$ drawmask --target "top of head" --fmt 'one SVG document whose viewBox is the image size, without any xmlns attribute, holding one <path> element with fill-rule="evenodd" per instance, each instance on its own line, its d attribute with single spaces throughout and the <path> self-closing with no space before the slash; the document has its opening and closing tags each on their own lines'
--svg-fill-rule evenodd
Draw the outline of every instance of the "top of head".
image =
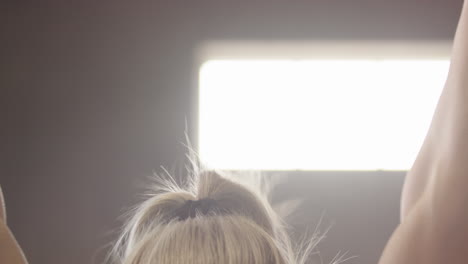
<svg viewBox="0 0 468 264">
<path fill-rule="evenodd" d="M 282 264 L 291 263 L 291 251 L 286 237 L 275 214 L 268 203 L 261 196 L 242 185 L 225 178 L 214 172 L 207 171 L 200 174 L 194 190 L 188 190 L 168 191 L 150 198 L 138 207 L 119 241 L 121 251 L 118 261 L 123 264 L 150 264 L 154 263 L 177 264 L 187 263 L 200 264 L 213 264 L 217 263 L 236 264 Z"/>
</svg>

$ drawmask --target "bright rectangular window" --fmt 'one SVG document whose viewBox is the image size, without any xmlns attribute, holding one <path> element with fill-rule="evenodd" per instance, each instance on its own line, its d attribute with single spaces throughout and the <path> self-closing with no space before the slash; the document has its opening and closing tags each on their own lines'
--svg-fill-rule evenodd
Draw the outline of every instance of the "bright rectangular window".
<svg viewBox="0 0 468 264">
<path fill-rule="evenodd" d="M 287 60 L 283 59 L 273 60 L 229 60 L 208 60 L 201 66 L 199 80 L 199 154 L 202 161 L 212 168 L 244 170 L 409 170 L 423 141 L 447 75 L 449 63 L 447 59 L 406 59 Z"/>
</svg>

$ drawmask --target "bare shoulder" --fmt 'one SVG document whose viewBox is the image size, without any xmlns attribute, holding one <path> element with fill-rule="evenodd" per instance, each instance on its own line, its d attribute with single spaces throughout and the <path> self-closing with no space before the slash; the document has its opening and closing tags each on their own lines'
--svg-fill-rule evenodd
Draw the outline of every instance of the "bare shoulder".
<svg viewBox="0 0 468 264">
<path fill-rule="evenodd" d="M 380 264 L 439 264 L 446 263 L 457 264 L 468 263 L 468 112 L 468 5 L 465 1 L 454 42 L 449 75 L 444 90 L 440 98 L 429 130 L 422 148 L 412 168 L 407 175 L 402 203 L 402 221 L 390 239 L 381 257 Z"/>
<path fill-rule="evenodd" d="M 21 264 L 27 264 L 27 261 L 24 255 L 15 238 L 6 224 L 5 211 L 3 196 L 0 187 L 0 263 Z"/>
<path fill-rule="evenodd" d="M 449 220 L 442 223 L 434 210 L 433 205 L 428 195 L 420 199 L 402 223 L 397 228 L 388 242 L 379 262 L 379 264 L 441 264 L 445 263 L 458 264 L 464 264 L 468 262 L 468 258 L 466 252 L 468 252 L 468 223 L 462 219 L 454 217 L 442 217 Z M 460 206 L 459 209 L 464 209 Z"/>
</svg>

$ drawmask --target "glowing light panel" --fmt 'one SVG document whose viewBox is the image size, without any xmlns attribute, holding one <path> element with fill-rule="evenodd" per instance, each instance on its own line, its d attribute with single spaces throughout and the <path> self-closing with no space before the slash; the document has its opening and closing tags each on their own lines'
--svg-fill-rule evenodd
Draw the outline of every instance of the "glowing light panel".
<svg viewBox="0 0 468 264">
<path fill-rule="evenodd" d="M 409 170 L 423 141 L 447 75 L 449 64 L 448 60 L 258 60 L 212 60 L 203 64 L 200 70 L 199 103 L 199 154 L 202 161 L 212 168 L 244 170 Z"/>
</svg>

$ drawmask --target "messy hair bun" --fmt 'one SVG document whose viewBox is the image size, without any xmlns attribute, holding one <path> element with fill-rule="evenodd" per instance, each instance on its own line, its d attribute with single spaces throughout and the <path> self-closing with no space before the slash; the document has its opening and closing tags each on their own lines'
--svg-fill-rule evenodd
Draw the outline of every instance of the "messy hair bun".
<svg viewBox="0 0 468 264">
<path fill-rule="evenodd" d="M 112 252 L 115 263 L 122 264 L 184 264 L 188 263 L 197 264 L 300 264 L 305 258 L 299 258 L 292 249 L 291 243 L 278 217 L 264 197 L 248 187 L 224 177 L 213 171 L 205 171 L 191 176 L 188 186 L 181 189 L 171 178 L 160 181 L 155 190 L 160 191 L 151 196 L 134 210 Z"/>
</svg>

